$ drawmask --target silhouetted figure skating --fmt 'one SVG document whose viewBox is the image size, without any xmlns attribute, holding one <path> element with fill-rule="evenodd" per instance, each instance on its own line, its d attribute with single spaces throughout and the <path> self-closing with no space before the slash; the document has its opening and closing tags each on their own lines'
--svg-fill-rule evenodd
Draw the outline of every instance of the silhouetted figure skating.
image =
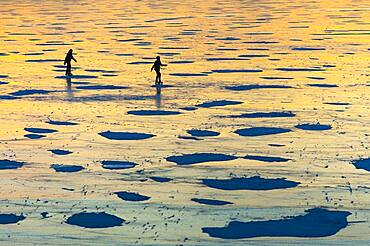
<svg viewBox="0 0 370 246">
<path fill-rule="evenodd" d="M 72 76 L 71 69 L 71 60 L 74 60 L 76 63 L 77 61 L 73 56 L 73 51 L 74 50 L 70 49 L 67 54 L 64 61 L 64 65 L 68 65 L 67 66 L 65 75 L 68 76 Z"/>
<path fill-rule="evenodd" d="M 158 56 L 157 55 L 156 60 L 153 65 L 151 69 L 151 71 L 155 70 L 156 74 L 155 84 L 158 85 L 158 84 L 162 84 L 161 77 L 161 75 L 160 70 L 161 66 L 167 66 L 166 64 L 162 64 L 160 60 L 160 56 Z"/>
</svg>

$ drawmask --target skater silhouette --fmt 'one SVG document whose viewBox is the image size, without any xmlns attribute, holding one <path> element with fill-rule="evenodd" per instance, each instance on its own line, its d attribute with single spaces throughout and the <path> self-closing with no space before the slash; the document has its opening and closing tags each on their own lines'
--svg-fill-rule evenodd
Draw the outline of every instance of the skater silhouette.
<svg viewBox="0 0 370 246">
<path fill-rule="evenodd" d="M 151 71 L 155 70 L 156 74 L 155 84 L 157 85 L 162 84 L 161 77 L 161 75 L 160 70 L 161 66 L 167 66 L 166 64 L 162 64 L 160 60 L 160 56 L 158 56 L 157 55 L 156 60 L 153 65 L 151 69 Z"/>
<path fill-rule="evenodd" d="M 76 63 L 77 61 L 73 56 L 73 51 L 74 50 L 70 49 L 67 54 L 64 61 L 64 65 L 67 65 L 66 71 L 65 75 L 68 76 L 73 76 L 71 72 L 71 60 L 74 60 Z"/>
</svg>

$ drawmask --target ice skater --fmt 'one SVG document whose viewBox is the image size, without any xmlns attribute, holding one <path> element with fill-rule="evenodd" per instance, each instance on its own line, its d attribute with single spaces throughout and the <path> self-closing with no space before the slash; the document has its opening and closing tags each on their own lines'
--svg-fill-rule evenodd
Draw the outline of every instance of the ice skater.
<svg viewBox="0 0 370 246">
<path fill-rule="evenodd" d="M 73 76 L 73 74 L 71 72 L 71 60 L 74 60 L 77 64 L 77 60 L 73 57 L 73 51 L 74 50 L 70 49 L 67 54 L 64 61 L 64 65 L 67 65 L 66 71 L 65 75 L 68 76 Z"/>
<path fill-rule="evenodd" d="M 161 75 L 160 70 L 161 66 L 167 66 L 166 64 L 162 64 L 160 60 L 160 56 L 158 56 L 157 55 L 156 60 L 153 65 L 151 69 L 151 71 L 155 70 L 156 74 L 155 85 L 159 85 L 163 84 L 161 80 Z"/>
</svg>

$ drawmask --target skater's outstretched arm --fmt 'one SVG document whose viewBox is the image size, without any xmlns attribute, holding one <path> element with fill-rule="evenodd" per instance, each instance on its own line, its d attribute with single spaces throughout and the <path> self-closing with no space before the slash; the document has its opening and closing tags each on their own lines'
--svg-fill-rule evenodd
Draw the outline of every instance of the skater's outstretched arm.
<svg viewBox="0 0 370 246">
<path fill-rule="evenodd" d="M 155 64 L 153 64 L 152 68 L 151 66 L 151 70 L 152 72 L 155 67 Z"/>
<path fill-rule="evenodd" d="M 72 55 L 72 59 L 77 63 L 77 61 Z"/>
</svg>

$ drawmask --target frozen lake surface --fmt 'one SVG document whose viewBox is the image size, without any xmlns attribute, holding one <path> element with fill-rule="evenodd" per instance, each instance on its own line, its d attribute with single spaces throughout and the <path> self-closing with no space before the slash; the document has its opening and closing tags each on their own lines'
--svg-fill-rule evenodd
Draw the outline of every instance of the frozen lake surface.
<svg viewBox="0 0 370 246">
<path fill-rule="evenodd" d="M 348 244 L 365 245 L 369 242 L 370 140 L 369 94 L 370 6 L 369 1 L 217 1 L 117 1 L 43 1 L 0 1 L 0 185 L 0 239 L 4 244 L 87 245 L 271 245 L 331 245 Z M 157 54 L 167 66 L 162 71 L 164 86 L 159 94 L 153 86 L 155 75 L 149 71 Z M 66 52 L 72 47 L 78 63 L 73 63 L 73 78 L 65 77 L 63 62 Z"/>
</svg>

